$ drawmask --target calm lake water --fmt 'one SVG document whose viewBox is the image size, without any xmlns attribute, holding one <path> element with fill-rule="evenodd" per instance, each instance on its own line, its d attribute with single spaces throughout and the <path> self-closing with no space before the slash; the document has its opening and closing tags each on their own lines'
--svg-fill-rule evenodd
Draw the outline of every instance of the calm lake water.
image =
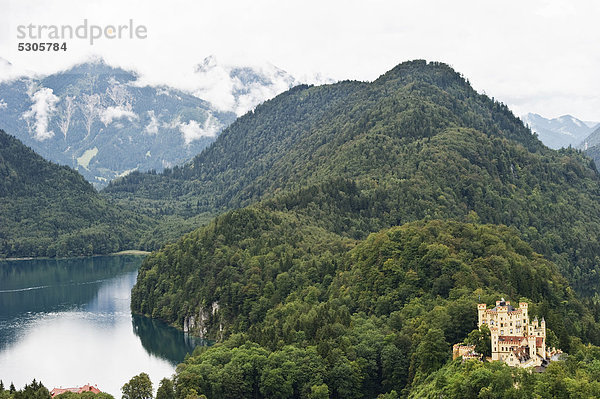
<svg viewBox="0 0 600 399">
<path fill-rule="evenodd" d="M 12 381 L 18 389 L 35 378 L 49 388 L 80 386 L 88 383 L 97 384 L 99 389 L 120 398 L 120 387 L 132 377 L 143 371 L 149 374 L 156 389 L 160 380 L 173 374 L 177 364 L 202 341 L 188 336 L 169 326 L 144 317 L 132 316 L 130 309 L 130 294 L 142 258 L 135 256 L 108 256 L 102 257 L 52 260 L 0 261 L 0 378 L 7 386 Z"/>
</svg>

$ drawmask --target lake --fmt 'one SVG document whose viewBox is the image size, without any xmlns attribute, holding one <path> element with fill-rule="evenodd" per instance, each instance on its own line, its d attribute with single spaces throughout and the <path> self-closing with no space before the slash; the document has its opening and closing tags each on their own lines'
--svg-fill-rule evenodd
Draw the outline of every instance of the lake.
<svg viewBox="0 0 600 399">
<path fill-rule="evenodd" d="M 162 377 L 171 377 L 176 367 L 194 347 L 205 343 L 158 321 L 130 314 L 130 294 L 137 277 L 137 272 L 143 257 L 126 255 L 55 260 L 34 260 L 0 261 L 0 378 L 7 387 L 12 381 L 18 389 L 35 378 L 48 388 L 81 386 L 90 383 L 120 399 L 120 387 L 133 376 L 145 371 L 150 375 L 155 391 Z"/>
</svg>

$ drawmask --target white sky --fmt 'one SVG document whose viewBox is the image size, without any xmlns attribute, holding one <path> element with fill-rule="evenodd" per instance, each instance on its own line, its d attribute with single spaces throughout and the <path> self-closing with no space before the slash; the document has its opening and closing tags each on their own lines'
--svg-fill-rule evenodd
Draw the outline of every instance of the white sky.
<svg viewBox="0 0 600 399">
<path fill-rule="evenodd" d="M 251 0 L 228 1 L 164 0 L 0 0 L 0 56 L 12 62 L 14 71 L 54 72 L 94 55 L 102 56 L 109 64 L 136 69 L 149 82 L 166 83 L 183 89 L 195 65 L 212 53 L 221 61 L 232 63 L 271 63 L 297 76 L 318 73 L 336 79 L 372 80 L 402 61 L 419 58 L 446 62 L 465 75 L 477 89 L 506 103 L 519 115 L 532 111 L 548 117 L 570 114 L 584 120 L 600 121 L 600 0 L 508 0 L 498 1 L 476 0 L 433 1 L 353 0 Z M 81 24 L 84 18 L 97 25 L 126 24 L 130 18 L 148 28 L 148 38 L 144 40 L 102 40 L 91 46 L 84 40 L 68 40 L 69 50 L 65 53 L 21 53 L 17 51 L 17 25 L 37 24 L 42 25 Z"/>
</svg>

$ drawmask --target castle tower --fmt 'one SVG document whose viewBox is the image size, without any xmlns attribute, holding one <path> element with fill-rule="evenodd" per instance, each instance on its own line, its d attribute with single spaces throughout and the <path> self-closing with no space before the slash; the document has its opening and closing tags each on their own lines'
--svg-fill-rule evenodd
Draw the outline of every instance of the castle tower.
<svg viewBox="0 0 600 399">
<path fill-rule="evenodd" d="M 540 328 L 541 331 L 540 331 L 542 339 L 540 351 L 541 351 L 540 355 L 544 358 L 546 358 L 546 326 L 545 319 L 542 317 Z"/>
<path fill-rule="evenodd" d="M 519 309 L 521 309 L 521 314 L 522 312 L 523 319 L 528 320 L 528 303 L 524 302 L 520 302 L 519 305 Z"/>
<path fill-rule="evenodd" d="M 486 313 L 487 305 L 485 304 L 478 304 L 478 328 L 480 328 L 483 323 L 486 319 Z"/>
</svg>

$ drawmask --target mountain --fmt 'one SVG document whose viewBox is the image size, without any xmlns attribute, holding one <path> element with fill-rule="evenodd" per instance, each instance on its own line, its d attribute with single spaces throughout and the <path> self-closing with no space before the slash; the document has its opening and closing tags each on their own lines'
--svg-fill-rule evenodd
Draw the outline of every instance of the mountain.
<svg viewBox="0 0 600 399">
<path fill-rule="evenodd" d="M 118 209 L 99 196 L 93 187 L 80 174 L 66 166 L 60 166 L 45 160 L 15 138 L 0 130 L 0 219 L 0 257 L 47 256 L 69 256 L 99 254 L 105 254 L 134 247 L 143 231 L 153 226 L 149 220 L 136 216 L 130 212 Z"/>
<path fill-rule="evenodd" d="M 549 119 L 543 117 L 537 114 L 529 113 L 522 117 L 523 122 L 530 127 L 533 132 L 537 133 L 540 140 L 549 147 L 554 149 L 565 148 L 571 146 L 576 147 L 592 132 L 597 123 L 591 122 L 584 122 L 570 115 L 565 115 L 557 118 Z"/>
<path fill-rule="evenodd" d="M 475 92 L 464 78 L 444 64 L 416 62 L 402 63 L 372 83 L 346 82 L 313 87 L 298 86 L 259 106 L 226 129 L 212 145 L 187 164 L 158 174 L 133 173 L 110 184 L 103 192 L 131 209 L 143 207 L 183 215 L 205 212 L 214 214 L 260 202 L 274 210 L 292 210 L 308 217 L 317 225 L 331 232 L 353 238 L 363 238 L 370 232 L 424 218 L 467 218 L 473 211 L 480 222 L 509 225 L 518 228 L 534 249 L 556 262 L 579 292 L 595 292 L 600 283 L 600 271 L 594 258 L 600 250 L 599 178 L 594 166 L 576 150 L 549 151 L 505 106 Z"/>
<path fill-rule="evenodd" d="M 76 169 L 89 181 L 100 187 L 116 177 L 134 170 L 159 170 L 185 162 L 198 153 L 215 139 L 216 135 L 236 118 L 233 113 L 218 111 L 207 102 L 187 93 L 167 87 L 137 85 L 137 76 L 134 72 L 112 67 L 99 60 L 74 66 L 66 71 L 42 77 L 24 77 L 0 83 L 0 127 L 10 132 L 47 159 Z"/>
<path fill-rule="evenodd" d="M 600 283 L 597 256 L 600 250 L 600 179 L 593 163 L 576 149 L 550 150 L 502 104 L 474 91 L 466 79 L 443 63 L 419 61 L 402 63 L 373 82 L 344 82 L 320 86 L 298 86 L 257 107 L 224 130 L 214 143 L 187 164 L 158 173 L 133 173 L 110 184 L 103 192 L 125 204 L 166 205 L 177 215 L 188 211 L 222 213 L 208 223 L 145 258 L 132 293 L 132 311 L 162 320 L 188 332 L 222 342 L 212 348 L 195 351 L 177 370 L 176 398 L 202 394 L 210 398 L 269 397 L 395 398 L 430 388 L 428 377 L 448 364 L 451 345 L 465 339 L 476 327 L 476 303 L 492 303 L 500 297 L 531 302 L 530 314 L 545 317 L 549 325 L 548 343 L 569 352 L 581 350 L 583 343 L 600 344 L 600 309 L 595 298 Z M 507 387 L 526 385 L 515 379 L 504 380 Z M 445 386 L 441 377 L 435 389 Z"/>
<path fill-rule="evenodd" d="M 578 147 L 581 149 L 597 163 L 598 165 L 600 161 L 600 126 L 599 126 L 583 140 Z"/>
<path fill-rule="evenodd" d="M 269 63 L 250 66 L 244 66 L 218 63 L 216 56 L 211 55 L 196 66 L 193 80 L 189 82 L 192 92 L 195 96 L 206 100 L 222 111 L 234 112 L 238 117 L 251 110 L 257 105 L 299 84 L 298 80 L 285 71 Z"/>
<path fill-rule="evenodd" d="M 130 193 L 148 200 L 166 198 L 198 206 L 203 210 L 219 210 L 246 205 L 278 190 L 297 187 L 306 183 L 320 181 L 331 176 L 329 167 L 335 170 L 335 177 L 352 177 L 374 168 L 360 161 L 355 165 L 342 165 L 331 158 L 336 153 L 349 153 L 353 158 L 361 155 L 354 153 L 372 144 L 370 136 L 385 128 L 375 142 L 377 148 L 399 141 L 403 143 L 430 137 L 447 128 L 459 126 L 482 129 L 495 136 L 513 138 L 534 149 L 541 149 L 541 145 L 521 123 L 506 108 L 478 94 L 457 74 L 440 66 L 424 66 L 416 62 L 401 65 L 372 83 L 349 81 L 313 87 L 304 85 L 298 86 L 263 104 L 231 125 L 215 143 L 182 167 L 167 169 L 163 174 L 135 173 L 113 182 L 104 192 L 111 193 Z"/>
</svg>

